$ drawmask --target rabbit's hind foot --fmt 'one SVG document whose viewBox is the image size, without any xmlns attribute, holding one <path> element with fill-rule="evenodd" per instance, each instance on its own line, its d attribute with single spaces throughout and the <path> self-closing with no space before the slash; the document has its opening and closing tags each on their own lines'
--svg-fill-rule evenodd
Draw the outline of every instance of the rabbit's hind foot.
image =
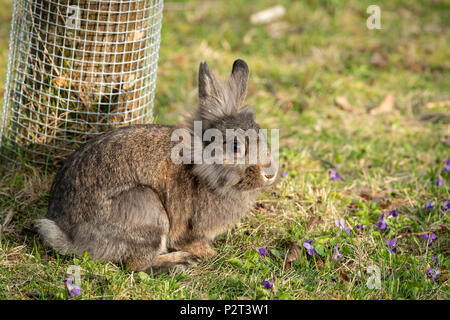
<svg viewBox="0 0 450 320">
<path fill-rule="evenodd" d="M 132 271 L 144 271 L 150 274 L 165 273 L 172 269 L 178 269 L 185 270 L 191 265 L 195 264 L 200 260 L 196 256 L 191 253 L 180 251 L 173 252 L 162 254 L 153 258 L 154 259 L 148 259 L 151 257 L 135 257 L 127 261 L 128 268 Z"/>
</svg>

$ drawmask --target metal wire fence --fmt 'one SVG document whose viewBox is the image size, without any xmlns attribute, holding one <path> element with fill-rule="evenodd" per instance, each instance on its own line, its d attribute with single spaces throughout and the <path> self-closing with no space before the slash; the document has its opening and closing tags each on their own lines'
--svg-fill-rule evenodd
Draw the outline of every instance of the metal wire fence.
<svg viewBox="0 0 450 320">
<path fill-rule="evenodd" d="M 0 165 L 5 167 L 27 161 L 48 166 L 56 165 L 94 135 L 114 127 L 137 123 L 145 123 L 151 121 L 156 76 L 163 5 L 163 0 L 103 0 L 99 1 L 85 0 L 14 0 L 7 75 L 1 122 L 1 140 Z"/>
</svg>

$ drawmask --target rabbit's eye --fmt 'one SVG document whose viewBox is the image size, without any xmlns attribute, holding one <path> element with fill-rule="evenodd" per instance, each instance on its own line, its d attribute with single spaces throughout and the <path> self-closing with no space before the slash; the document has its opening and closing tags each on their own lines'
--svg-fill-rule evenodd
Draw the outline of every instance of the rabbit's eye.
<svg viewBox="0 0 450 320">
<path fill-rule="evenodd" d="M 238 142 L 234 142 L 233 149 L 236 154 L 239 150 L 239 143 Z"/>
</svg>

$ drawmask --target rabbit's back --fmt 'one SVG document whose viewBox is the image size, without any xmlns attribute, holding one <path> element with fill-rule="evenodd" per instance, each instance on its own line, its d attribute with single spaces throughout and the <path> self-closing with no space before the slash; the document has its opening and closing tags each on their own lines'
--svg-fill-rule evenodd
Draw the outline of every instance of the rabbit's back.
<svg viewBox="0 0 450 320">
<path fill-rule="evenodd" d="M 88 220 L 97 214 L 108 215 L 108 206 L 113 198 L 125 191 L 141 185 L 147 185 L 152 179 L 156 170 L 170 155 L 170 134 L 173 127 L 160 125 L 134 125 L 113 130 L 95 137 L 74 153 L 70 157 L 56 175 L 51 190 L 51 195 L 47 217 L 72 225 L 77 222 Z"/>
</svg>

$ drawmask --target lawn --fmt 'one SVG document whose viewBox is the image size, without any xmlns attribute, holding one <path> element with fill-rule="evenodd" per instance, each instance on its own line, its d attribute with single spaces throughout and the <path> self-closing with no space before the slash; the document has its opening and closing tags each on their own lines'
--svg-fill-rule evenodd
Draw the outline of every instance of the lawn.
<svg viewBox="0 0 450 320">
<path fill-rule="evenodd" d="M 222 79 L 230 73 L 232 62 L 237 58 L 245 59 L 250 68 L 249 90 L 246 102 L 255 108 L 257 120 L 263 128 L 280 129 L 280 161 L 284 174 L 277 185 L 262 195 L 248 217 L 214 242 L 219 255 L 185 270 L 156 276 L 129 272 L 117 265 L 96 263 L 85 257 L 61 256 L 43 245 L 32 224 L 32 220 L 45 214 L 53 172 L 43 173 L 40 168 L 31 166 L 14 173 L 0 173 L 0 222 L 3 226 L 0 245 L 0 299 L 69 299 L 62 280 L 70 265 L 81 266 L 82 294 L 72 299 L 449 299 L 448 270 L 450 265 L 449 208 L 450 165 L 445 162 L 450 156 L 450 46 L 449 3 L 440 0 L 362 1 L 315 0 L 301 1 L 231 1 L 167 2 L 164 13 L 155 104 L 155 123 L 177 124 L 197 106 L 197 67 L 204 59 Z M 11 0 L 0 0 L 0 84 L 3 89 L 6 70 Z M 252 13 L 282 3 L 287 13 L 277 21 L 263 25 L 252 25 L 249 20 Z M 381 29 L 368 30 L 366 7 L 377 3 L 381 9 Z M 376 113 L 377 108 L 386 96 L 392 97 L 384 113 Z M 353 106 L 349 108 L 338 103 L 343 97 Z M 260 284 L 267 280 L 274 284 L 271 289 Z M 330 175 L 330 168 L 339 175 Z"/>
</svg>

